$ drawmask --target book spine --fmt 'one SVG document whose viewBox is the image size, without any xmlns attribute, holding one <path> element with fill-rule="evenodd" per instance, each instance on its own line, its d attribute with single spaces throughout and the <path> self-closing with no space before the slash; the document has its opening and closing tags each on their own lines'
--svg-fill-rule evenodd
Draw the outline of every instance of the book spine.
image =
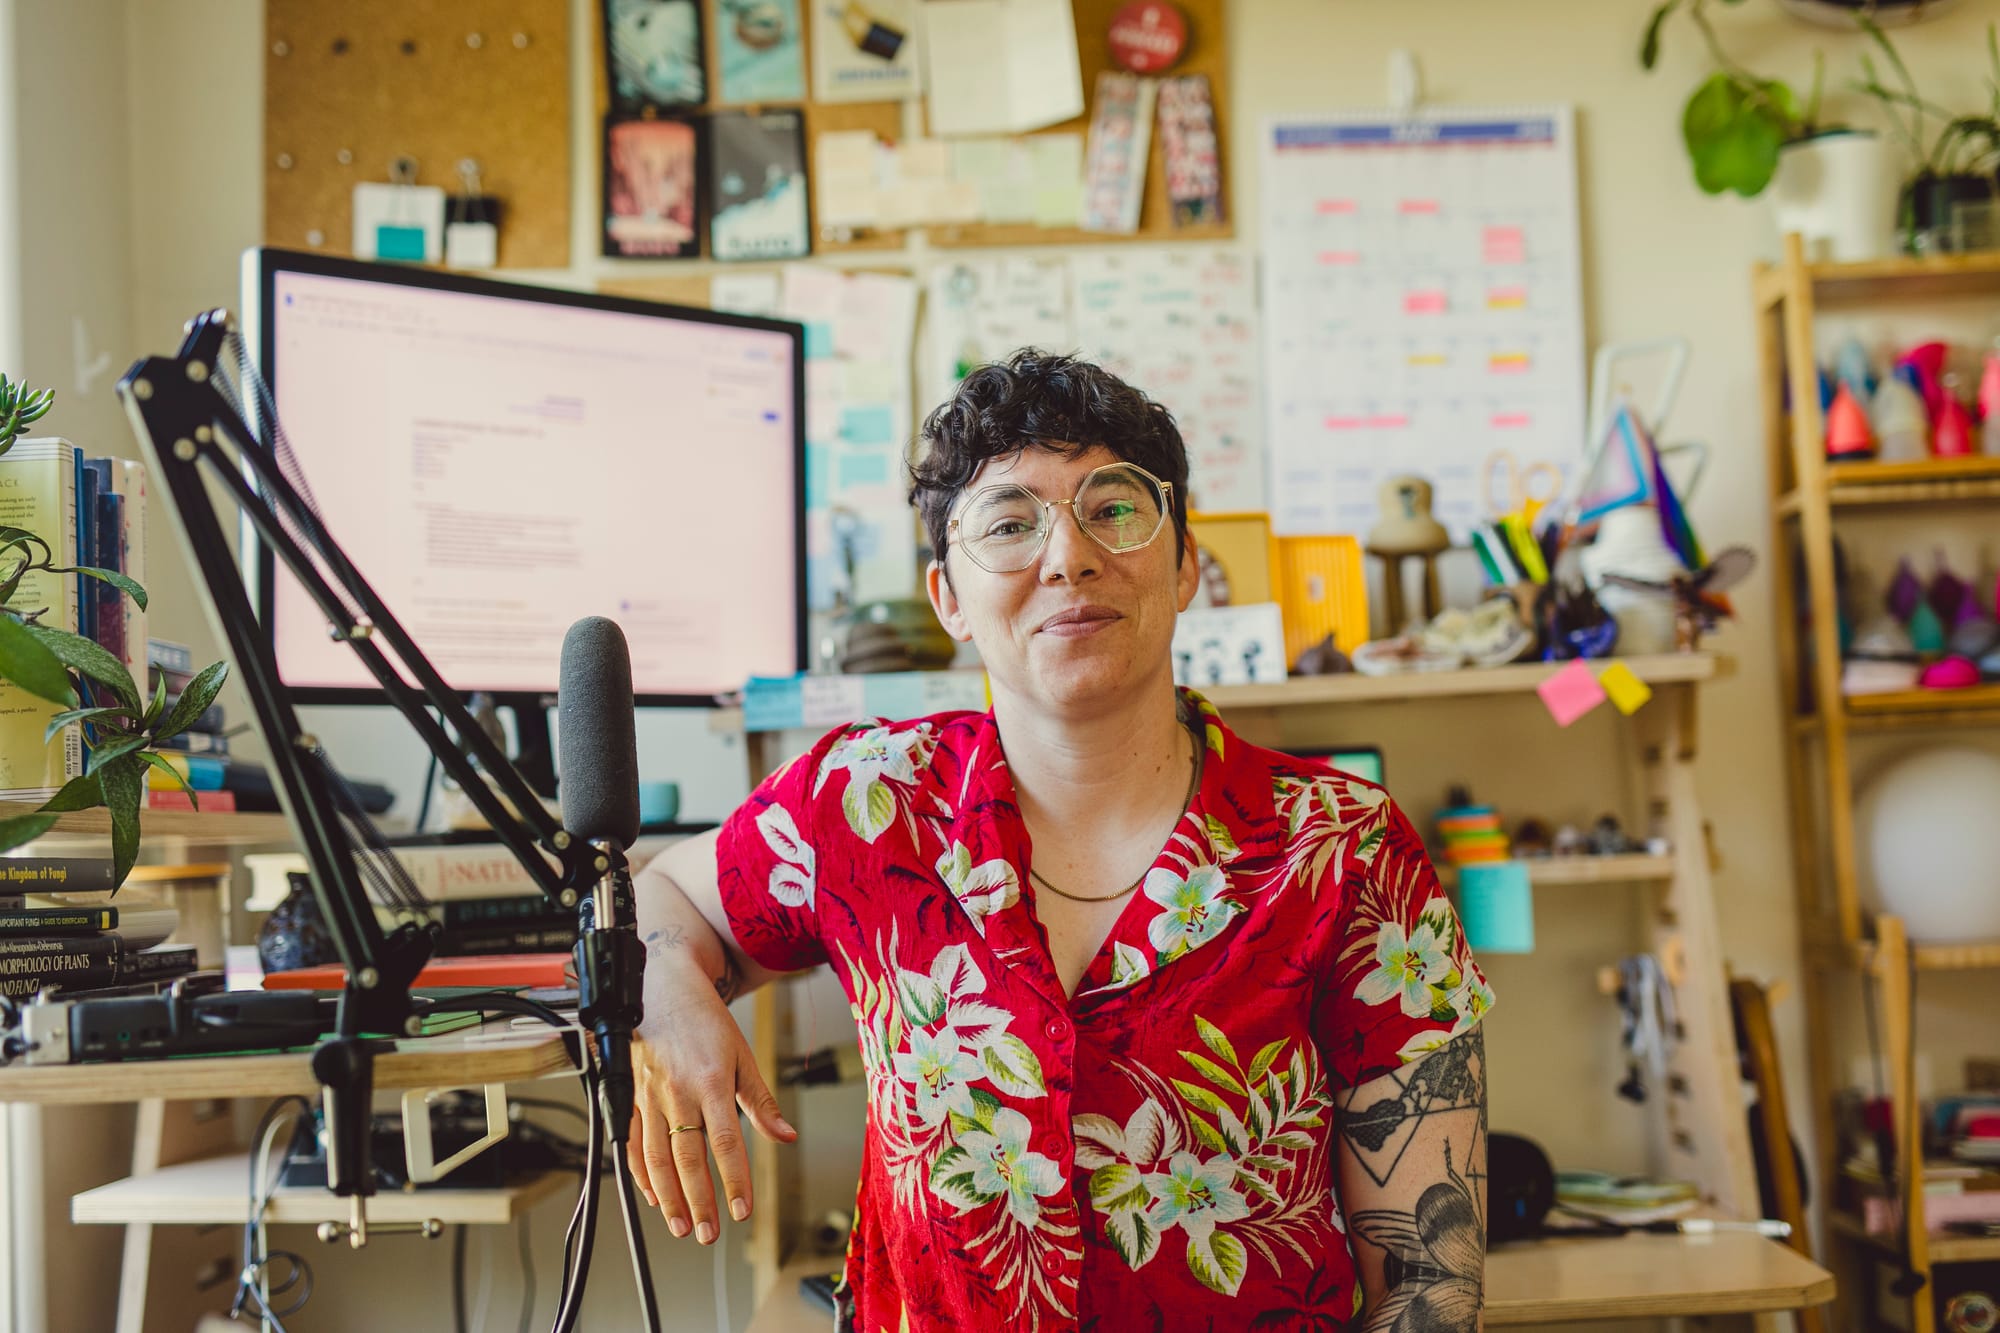
<svg viewBox="0 0 2000 1333">
<path fill-rule="evenodd" d="M 67 990 L 106 984 L 116 979 L 121 942 L 117 936 L 103 935 L 48 939 L 0 938 L 0 994 L 12 996 L 32 995 L 45 986 L 55 985 Z"/>
<path fill-rule="evenodd" d="M 196 812 L 193 795 L 178 789 L 152 789 L 147 792 L 147 807 L 151 809 L 186 812 Z M 208 814 L 238 812 L 236 793 L 225 791 L 207 791 L 200 793 L 199 813 Z"/>
<path fill-rule="evenodd" d="M 123 952 L 117 961 L 116 975 L 119 980 L 146 980 L 181 975 L 197 969 L 197 948 L 192 945 L 162 945 L 153 948 Z"/>
<path fill-rule="evenodd" d="M 109 891 L 115 887 L 115 866 L 111 858 L 71 858 L 19 856 L 0 858 L 0 896 L 36 892 L 80 892 Z"/>
<path fill-rule="evenodd" d="M 0 909 L 0 936 L 93 934 L 116 928 L 119 910 L 115 907 L 82 909 Z"/>
<path fill-rule="evenodd" d="M 124 594 L 116 585 L 105 580 L 93 579 L 88 581 L 95 598 L 96 642 L 122 663 L 126 655 L 125 646 Z M 114 491 L 106 491 L 97 497 L 97 542 L 96 567 L 123 573 L 123 499 Z"/>
<path fill-rule="evenodd" d="M 577 926 L 570 924 L 542 927 L 467 929 L 455 932 L 447 930 L 440 938 L 436 952 L 439 957 L 456 957 L 498 954 L 563 952 L 574 947 L 578 937 Z"/>
<path fill-rule="evenodd" d="M 153 748 L 162 751 L 196 754 L 227 754 L 229 750 L 228 738 L 218 733 L 208 733 L 191 730 L 156 742 Z"/>
<path fill-rule="evenodd" d="M 45 540 L 59 565 L 74 563 L 65 557 L 75 544 L 75 482 L 78 465 L 75 445 L 57 437 L 18 441 L 0 462 L 0 524 L 24 529 Z M 18 800 L 43 799 L 83 772 L 82 728 L 73 725 L 62 730 L 53 742 L 42 739 L 47 722 L 62 706 L 39 698 L 13 682 L 0 682 L 0 795 Z M 42 570 L 22 578 L 7 605 L 20 613 L 41 612 L 40 624 L 72 632 L 76 627 L 76 576 Z"/>
<path fill-rule="evenodd" d="M 145 464 L 136 460 L 119 460 L 118 485 L 123 499 L 122 562 L 119 568 L 144 588 L 148 577 L 146 553 L 146 531 L 149 490 Z M 124 662 L 135 683 L 146 680 L 148 613 L 132 598 L 125 596 L 122 600 L 125 644 Z"/>
<path fill-rule="evenodd" d="M 192 651 L 188 646 L 160 639 L 148 639 L 146 644 L 148 660 L 151 665 L 191 674 L 194 670 Z"/>
<path fill-rule="evenodd" d="M 574 914 L 556 906 L 540 894 L 532 896 L 506 896 L 449 900 L 442 904 L 442 923 L 447 931 L 469 928 L 530 925 L 536 926 L 557 925 L 573 919 Z"/>
</svg>

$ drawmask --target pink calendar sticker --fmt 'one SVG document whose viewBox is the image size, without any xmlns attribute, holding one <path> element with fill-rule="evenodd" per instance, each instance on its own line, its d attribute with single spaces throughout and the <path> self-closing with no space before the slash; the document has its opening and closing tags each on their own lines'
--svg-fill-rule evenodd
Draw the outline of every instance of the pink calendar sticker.
<svg viewBox="0 0 2000 1333">
<path fill-rule="evenodd" d="M 1351 250 L 1328 250 L 1319 252 L 1318 260 L 1321 265 L 1340 266 L 1359 264 L 1361 258 L 1360 252 Z"/>
<path fill-rule="evenodd" d="M 1404 300 L 1404 311 L 1409 314 L 1444 314 L 1448 308 L 1447 293 L 1441 289 L 1426 289 L 1406 293 Z"/>
<path fill-rule="evenodd" d="M 1434 199 L 1404 199 L 1399 204 L 1399 212 L 1405 215 L 1436 215 L 1440 210 L 1439 202 Z"/>
<path fill-rule="evenodd" d="M 1504 352 L 1492 354 L 1489 358 L 1489 372 L 1496 374 L 1525 374 L 1533 367 L 1531 357 L 1526 352 Z"/>
<path fill-rule="evenodd" d="M 1496 226 L 1483 229 L 1483 257 L 1487 264 L 1520 264 L 1526 261 L 1525 232 L 1520 226 Z"/>
<path fill-rule="evenodd" d="M 1358 211 L 1356 201 L 1342 198 L 1325 198 L 1316 201 L 1315 212 L 1321 215 L 1351 215 Z"/>
<path fill-rule="evenodd" d="M 1528 305 L 1528 295 L 1527 288 L 1523 286 L 1506 286 L 1493 288 L 1488 291 L 1486 304 L 1489 310 L 1523 309 Z"/>
<path fill-rule="evenodd" d="M 1330 431 L 1341 431 L 1361 429 L 1364 424 L 1363 418 L 1348 416 L 1329 416 L 1324 419 L 1323 426 Z"/>
<path fill-rule="evenodd" d="M 1367 418 L 1365 424 L 1369 429 L 1406 429 L 1410 424 L 1410 418 L 1405 415 L 1396 414 L 1394 415 L 1378 415 Z"/>
<path fill-rule="evenodd" d="M 1491 427 L 1497 429 L 1522 429 L 1532 426 L 1532 414 L 1527 412 L 1494 413 L 1490 419 Z"/>
</svg>

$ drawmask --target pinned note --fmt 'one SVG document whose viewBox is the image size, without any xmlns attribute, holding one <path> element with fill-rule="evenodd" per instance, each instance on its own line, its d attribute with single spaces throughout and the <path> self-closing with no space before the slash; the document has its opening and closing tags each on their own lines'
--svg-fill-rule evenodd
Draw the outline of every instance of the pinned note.
<svg viewBox="0 0 2000 1333">
<path fill-rule="evenodd" d="M 1559 726 L 1567 727 L 1607 700 L 1607 692 L 1587 662 L 1576 658 L 1537 687 L 1537 692 Z"/>
<path fill-rule="evenodd" d="M 1469 864 L 1459 867 L 1459 911 L 1466 944 L 1477 954 L 1511 953 L 1522 954 L 1534 952 L 1533 894 L 1528 865 L 1520 859 Z"/>
<path fill-rule="evenodd" d="M 1623 661 L 1614 662 L 1598 675 L 1598 681 L 1613 705 L 1623 714 L 1630 716 L 1652 698 L 1652 690 Z"/>
</svg>

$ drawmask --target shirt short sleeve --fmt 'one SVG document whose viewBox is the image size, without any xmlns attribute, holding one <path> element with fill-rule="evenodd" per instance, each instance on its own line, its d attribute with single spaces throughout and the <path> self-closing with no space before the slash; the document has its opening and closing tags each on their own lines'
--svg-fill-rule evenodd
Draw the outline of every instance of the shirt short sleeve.
<svg viewBox="0 0 2000 1333">
<path fill-rule="evenodd" d="M 1455 908 L 1445 895 L 1418 832 L 1391 801 L 1379 841 L 1369 855 L 1365 837 L 1332 937 L 1332 964 L 1314 1009 L 1315 1034 L 1342 1086 L 1357 1086 L 1423 1057 L 1449 1039 L 1472 1029 L 1493 1004 L 1493 993 L 1471 957 Z"/>
<path fill-rule="evenodd" d="M 809 750 L 770 775 L 724 823 L 717 839 L 717 865 L 721 904 L 734 938 L 744 953 L 761 966 L 780 972 L 806 969 L 827 962 L 817 907 L 817 831 L 813 814 L 815 778 L 822 761 L 845 728 L 829 733 Z"/>
</svg>

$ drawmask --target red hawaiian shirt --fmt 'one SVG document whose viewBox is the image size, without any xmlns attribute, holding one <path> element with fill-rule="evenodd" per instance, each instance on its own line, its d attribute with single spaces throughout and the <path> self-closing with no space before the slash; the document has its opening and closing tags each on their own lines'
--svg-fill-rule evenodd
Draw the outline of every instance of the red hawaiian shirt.
<svg viewBox="0 0 2000 1333">
<path fill-rule="evenodd" d="M 859 1330 L 1240 1328 L 1265 1315 L 1295 1327 L 1350 1328 L 1362 1299 L 1337 1192 L 1332 1095 L 1417 1059 L 1477 1023 L 1493 1002 L 1413 827 L 1379 787 L 1239 740 L 1200 696 L 1187 693 L 1208 744 L 1198 793 L 1071 996 L 1065 997 L 1035 913 L 1027 839 L 993 715 L 962 713 L 841 727 L 765 782 L 723 827 L 718 854 L 722 902 L 743 951 L 772 970 L 832 964 L 852 1004 L 870 1087 L 863 1166 L 843 1288 Z"/>
</svg>

